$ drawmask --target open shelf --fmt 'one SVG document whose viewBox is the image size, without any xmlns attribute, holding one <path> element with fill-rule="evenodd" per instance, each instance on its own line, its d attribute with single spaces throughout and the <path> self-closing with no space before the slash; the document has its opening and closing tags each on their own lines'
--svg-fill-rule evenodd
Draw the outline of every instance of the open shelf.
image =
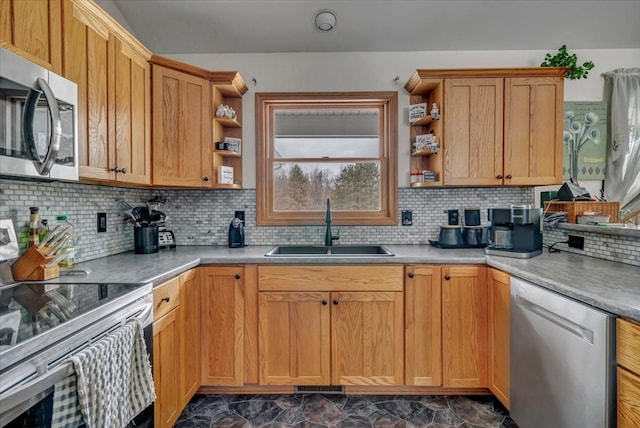
<svg viewBox="0 0 640 428">
<path fill-rule="evenodd" d="M 241 158 L 241 154 L 238 153 L 238 152 L 226 150 L 217 150 L 216 149 L 215 154 L 219 155 L 223 157 L 237 158 Z"/>
<path fill-rule="evenodd" d="M 425 126 L 430 124 L 435 121 L 434 120 L 431 115 L 426 115 L 421 118 L 414 121 L 409 125 L 413 126 Z"/>
<path fill-rule="evenodd" d="M 216 122 L 220 123 L 223 127 L 228 128 L 240 128 L 243 126 L 235 119 L 222 117 L 218 117 L 216 116 L 215 118 Z"/>
<path fill-rule="evenodd" d="M 411 153 L 411 157 L 427 156 L 430 155 L 435 154 L 429 149 L 421 149 L 423 150 L 418 150 L 414 152 Z"/>
<path fill-rule="evenodd" d="M 421 182 L 411 183 L 410 186 L 415 188 L 426 187 L 431 187 L 442 186 L 442 182 L 440 181 L 435 181 L 431 182 Z"/>
</svg>

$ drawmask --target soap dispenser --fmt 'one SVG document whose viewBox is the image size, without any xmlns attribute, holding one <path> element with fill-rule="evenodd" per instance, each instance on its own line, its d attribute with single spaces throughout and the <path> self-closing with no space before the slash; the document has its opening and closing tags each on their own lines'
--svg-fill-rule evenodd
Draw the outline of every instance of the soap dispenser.
<svg viewBox="0 0 640 428">
<path fill-rule="evenodd" d="M 228 244 L 230 248 L 236 248 L 245 246 L 244 233 L 244 227 L 243 222 L 239 218 L 235 217 L 232 221 L 229 227 L 229 233 Z"/>
</svg>

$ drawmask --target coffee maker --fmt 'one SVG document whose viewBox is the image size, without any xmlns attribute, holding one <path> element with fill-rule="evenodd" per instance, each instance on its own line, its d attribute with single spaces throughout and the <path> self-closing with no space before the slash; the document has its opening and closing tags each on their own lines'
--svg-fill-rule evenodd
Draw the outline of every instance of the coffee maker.
<svg viewBox="0 0 640 428">
<path fill-rule="evenodd" d="M 488 218 L 491 224 L 489 234 L 490 245 L 484 250 L 486 254 L 526 259 L 539 255 L 542 251 L 542 230 L 543 210 L 539 208 L 534 208 L 530 205 L 511 205 L 510 208 L 488 208 Z"/>
</svg>

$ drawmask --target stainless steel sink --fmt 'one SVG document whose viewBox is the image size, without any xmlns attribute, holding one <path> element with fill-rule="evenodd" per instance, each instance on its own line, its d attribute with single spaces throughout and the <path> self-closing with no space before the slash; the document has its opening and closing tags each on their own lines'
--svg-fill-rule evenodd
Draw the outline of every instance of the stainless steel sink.
<svg viewBox="0 0 640 428">
<path fill-rule="evenodd" d="M 348 245 L 326 246 L 304 245 L 293 245 L 289 246 L 276 246 L 264 255 L 270 257 L 363 257 L 393 256 L 395 255 L 383 246 L 377 245 Z"/>
</svg>

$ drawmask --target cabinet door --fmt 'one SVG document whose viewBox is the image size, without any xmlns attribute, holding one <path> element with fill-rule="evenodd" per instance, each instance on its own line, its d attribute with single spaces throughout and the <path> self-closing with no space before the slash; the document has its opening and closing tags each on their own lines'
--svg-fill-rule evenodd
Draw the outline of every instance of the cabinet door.
<svg viewBox="0 0 640 428">
<path fill-rule="evenodd" d="M 1 0 L 0 5 L 0 44 L 4 47 L 16 52 L 30 60 L 51 70 L 58 74 L 62 74 L 62 30 L 61 17 L 62 11 L 61 0 Z"/>
<path fill-rule="evenodd" d="M 201 372 L 202 384 L 206 386 L 243 386 L 244 356 L 244 326 L 243 267 L 233 267 L 207 267 L 201 268 L 200 278 L 201 286 L 201 327 L 202 331 L 201 346 L 202 351 Z"/>
<path fill-rule="evenodd" d="M 404 357 L 403 346 L 403 292 L 331 292 L 331 363 L 332 371 L 331 380 L 333 385 L 402 385 L 404 370 L 403 365 Z"/>
<path fill-rule="evenodd" d="M 198 278 L 198 269 L 193 269 L 180 275 L 179 280 L 180 307 L 178 313 L 179 317 L 180 339 L 179 337 L 180 349 L 180 401 L 181 407 L 185 407 L 200 386 L 200 313 L 199 309 L 200 299 L 200 290 Z"/>
<path fill-rule="evenodd" d="M 330 320 L 329 292 L 260 292 L 259 297 L 259 342 L 260 384 L 267 385 L 326 385 L 330 383 L 330 360 L 329 356 L 330 338 L 329 324 Z"/>
<path fill-rule="evenodd" d="M 443 143 L 444 163 L 444 185 L 502 185 L 503 163 L 503 78 L 474 78 L 472 79 L 445 79 L 444 106 L 444 139 Z"/>
<path fill-rule="evenodd" d="M 621 367 L 617 367 L 617 428 L 630 428 L 640 426 L 640 376 L 637 375 Z"/>
<path fill-rule="evenodd" d="M 110 44 L 110 34 L 107 27 L 75 2 L 65 1 L 63 5 L 64 13 L 64 48 L 63 75 L 78 84 L 78 151 L 79 173 L 81 178 L 100 180 L 115 180 L 115 173 L 110 169 L 110 165 L 115 165 L 115 147 L 109 145 L 108 126 L 108 77 L 113 71 L 109 60 Z"/>
<path fill-rule="evenodd" d="M 116 38 L 114 42 L 114 73 L 113 86 L 114 90 L 109 93 L 114 95 L 110 100 L 112 107 L 113 127 L 112 140 L 115 145 L 116 157 L 115 167 L 121 172 L 116 171 L 116 180 L 121 182 L 137 184 L 151 184 L 150 120 L 150 67 L 145 57 L 128 44 Z"/>
<path fill-rule="evenodd" d="M 405 384 L 420 386 L 440 386 L 442 382 L 441 322 L 441 268 L 437 266 L 412 265 L 406 267 L 405 288 Z"/>
<path fill-rule="evenodd" d="M 563 139 L 563 77 L 532 77 L 530 78 L 506 78 L 505 83 L 505 137 L 504 141 L 505 151 L 504 168 L 505 184 L 518 185 L 549 185 L 562 183 Z"/>
<path fill-rule="evenodd" d="M 210 84 L 207 80 L 165 67 L 153 65 L 153 121 L 154 125 L 153 148 L 153 185 L 171 185 L 189 187 L 210 187 L 215 181 L 211 174 L 211 141 Z"/>
<path fill-rule="evenodd" d="M 443 281 L 442 286 L 443 362 L 443 386 L 448 387 L 466 388 L 487 387 L 487 313 L 486 267 L 478 266 L 452 266 L 442 268 Z"/>
<path fill-rule="evenodd" d="M 180 402 L 179 389 L 179 377 L 175 374 L 179 373 L 179 353 L 177 309 L 175 309 L 153 323 L 153 369 L 154 383 L 157 397 L 154 406 L 155 427 L 171 427 L 180 415 L 182 407 Z"/>
<path fill-rule="evenodd" d="M 489 388 L 508 410 L 510 406 L 510 359 L 509 338 L 510 294 L 510 277 L 507 273 L 491 268 L 487 268 L 487 283 L 489 295 L 489 332 Z"/>
</svg>

